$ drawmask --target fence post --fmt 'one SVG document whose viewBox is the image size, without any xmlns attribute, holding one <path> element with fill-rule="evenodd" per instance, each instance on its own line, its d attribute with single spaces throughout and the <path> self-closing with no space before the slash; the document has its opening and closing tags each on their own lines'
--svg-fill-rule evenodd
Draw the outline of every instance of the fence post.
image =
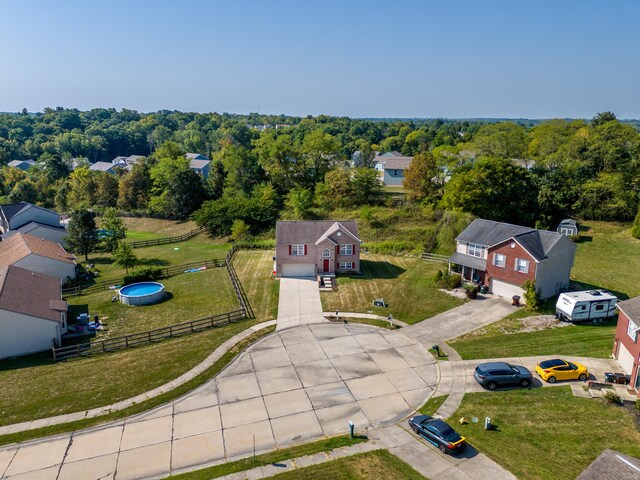
<svg viewBox="0 0 640 480">
<path fill-rule="evenodd" d="M 52 349 L 52 353 L 54 362 L 57 361 L 56 352 L 56 350 L 54 346 Z"/>
</svg>

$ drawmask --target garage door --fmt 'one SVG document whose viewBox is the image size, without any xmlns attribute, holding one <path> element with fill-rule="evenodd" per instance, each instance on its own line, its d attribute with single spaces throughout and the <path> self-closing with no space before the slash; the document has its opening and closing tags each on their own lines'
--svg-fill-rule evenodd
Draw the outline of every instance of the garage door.
<svg viewBox="0 0 640 480">
<path fill-rule="evenodd" d="M 632 354 L 628 350 L 620 341 L 619 345 L 618 354 L 617 360 L 625 374 L 630 375 L 632 372 L 634 362 L 634 358 Z"/>
<path fill-rule="evenodd" d="M 315 277 L 315 264 L 283 264 L 282 269 L 282 276 L 287 277 Z"/>
<path fill-rule="evenodd" d="M 499 280 L 491 279 L 491 292 L 496 295 L 502 297 L 507 298 L 511 298 L 516 295 L 521 297 L 521 302 L 524 302 L 523 294 L 523 290 L 517 285 L 505 282 Z"/>
</svg>

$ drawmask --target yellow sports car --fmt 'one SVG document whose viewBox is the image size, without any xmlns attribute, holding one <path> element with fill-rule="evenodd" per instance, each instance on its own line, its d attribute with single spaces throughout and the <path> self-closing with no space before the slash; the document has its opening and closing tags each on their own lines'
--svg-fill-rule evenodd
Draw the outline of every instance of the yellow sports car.
<svg viewBox="0 0 640 480">
<path fill-rule="evenodd" d="M 538 376 L 549 383 L 554 383 L 558 380 L 573 380 L 577 379 L 583 381 L 590 377 L 587 368 L 582 364 L 575 362 L 571 362 L 560 359 L 552 359 L 541 362 L 534 368 Z"/>
</svg>

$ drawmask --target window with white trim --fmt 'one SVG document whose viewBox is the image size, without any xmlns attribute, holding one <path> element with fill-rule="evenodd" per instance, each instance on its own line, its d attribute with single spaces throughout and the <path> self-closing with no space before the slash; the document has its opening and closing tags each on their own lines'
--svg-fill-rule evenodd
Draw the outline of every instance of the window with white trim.
<svg viewBox="0 0 640 480">
<path fill-rule="evenodd" d="M 496 253 L 494 255 L 494 265 L 503 268 L 505 268 L 506 264 L 506 257 L 504 254 Z"/>
<path fill-rule="evenodd" d="M 529 267 L 529 261 L 524 259 L 521 259 L 517 258 L 516 260 L 515 267 L 516 271 L 517 271 L 521 273 L 528 273 Z"/>
<path fill-rule="evenodd" d="M 628 336 L 635 342 L 637 341 L 638 335 L 638 326 L 631 320 L 629 320 L 627 331 Z"/>
<path fill-rule="evenodd" d="M 340 255 L 353 255 L 353 245 L 351 244 L 344 244 L 340 245 Z"/>
<path fill-rule="evenodd" d="M 349 270 L 353 268 L 353 263 L 351 262 L 339 262 L 339 269 L 344 270 Z"/>
<path fill-rule="evenodd" d="M 467 243 L 467 253 L 468 255 L 477 257 L 482 258 L 484 257 L 484 250 L 485 250 L 483 246 L 471 243 Z"/>
<path fill-rule="evenodd" d="M 323 258 L 330 258 L 330 250 L 328 249 L 324 249 L 323 252 Z"/>
<path fill-rule="evenodd" d="M 295 244 L 297 245 L 292 245 L 291 251 L 291 255 L 294 256 L 304 256 L 304 244 Z"/>
</svg>

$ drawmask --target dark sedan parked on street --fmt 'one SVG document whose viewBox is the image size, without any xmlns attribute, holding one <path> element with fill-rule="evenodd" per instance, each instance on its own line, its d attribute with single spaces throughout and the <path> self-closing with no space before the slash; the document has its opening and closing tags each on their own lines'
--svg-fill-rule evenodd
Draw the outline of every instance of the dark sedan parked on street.
<svg viewBox="0 0 640 480">
<path fill-rule="evenodd" d="M 475 370 L 474 377 L 479 384 L 491 390 L 495 390 L 497 386 L 518 385 L 525 388 L 531 386 L 533 375 L 526 367 L 518 365 L 511 365 L 505 362 L 492 362 L 478 365 Z"/>
<path fill-rule="evenodd" d="M 409 419 L 409 424 L 413 431 L 418 434 L 437 447 L 444 453 L 456 453 L 464 450 L 466 446 L 466 442 L 464 437 L 462 437 L 445 422 L 427 415 L 418 415 Z"/>
</svg>

